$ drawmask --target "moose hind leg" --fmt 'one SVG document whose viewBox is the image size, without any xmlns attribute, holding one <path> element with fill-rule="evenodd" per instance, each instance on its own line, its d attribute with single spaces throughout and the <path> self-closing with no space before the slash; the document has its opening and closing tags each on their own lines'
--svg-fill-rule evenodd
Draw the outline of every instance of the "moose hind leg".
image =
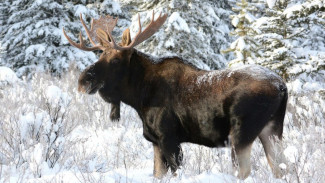
<svg viewBox="0 0 325 183">
<path fill-rule="evenodd" d="M 232 154 L 232 160 L 234 167 L 238 167 L 239 169 L 238 174 L 238 178 L 243 179 L 247 178 L 250 174 L 251 170 L 251 165 L 250 158 L 252 143 L 244 147 L 239 147 L 233 146 L 231 156 Z"/>
<path fill-rule="evenodd" d="M 170 167 L 173 174 L 174 174 L 179 167 L 181 163 L 182 159 L 182 152 L 181 148 L 180 143 L 177 142 L 176 138 L 165 138 L 164 141 L 163 139 L 159 145 L 159 146 L 161 149 L 164 157 L 165 157 L 169 167 Z"/>
<path fill-rule="evenodd" d="M 162 178 L 167 172 L 168 171 L 167 162 L 162 153 L 160 147 L 159 149 L 158 145 L 153 144 L 154 152 L 154 177 L 158 178 Z"/>
<path fill-rule="evenodd" d="M 285 163 L 285 159 L 283 155 L 283 150 L 281 140 L 282 133 L 282 129 L 276 128 L 274 128 L 272 120 L 262 131 L 259 136 L 259 138 L 262 144 L 269 164 L 273 173 L 276 178 L 280 178 L 284 175 L 284 170 L 281 170 L 280 166 L 278 166 L 282 163 Z"/>
</svg>

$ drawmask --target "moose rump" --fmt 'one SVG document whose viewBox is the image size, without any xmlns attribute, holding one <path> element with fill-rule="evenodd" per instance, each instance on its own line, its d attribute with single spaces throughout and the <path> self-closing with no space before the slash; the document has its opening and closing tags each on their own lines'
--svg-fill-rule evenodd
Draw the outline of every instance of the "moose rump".
<svg viewBox="0 0 325 183">
<path fill-rule="evenodd" d="M 170 58 L 156 66 L 162 68 L 167 68 L 156 73 L 156 77 L 151 77 L 147 83 L 146 89 L 150 94 L 144 99 L 147 110 L 139 112 L 144 124 L 144 135 L 148 141 L 153 142 L 155 151 L 155 175 L 159 177 L 165 174 L 167 169 L 160 165 L 165 164 L 174 171 L 178 168 L 181 162 L 182 153 L 180 145 L 183 142 L 189 142 L 204 145 L 210 147 L 223 147 L 229 145 L 232 147 L 232 157 L 234 165 L 239 167 L 239 172 L 238 177 L 245 178 L 250 174 L 250 154 L 252 143 L 258 136 L 262 142 L 270 165 L 275 175 L 280 178 L 282 172 L 278 165 L 283 161 L 283 157 L 276 157 L 276 153 L 281 153 L 281 147 L 275 146 L 274 139 L 282 139 L 283 121 L 286 108 L 287 96 L 287 89 L 281 78 L 272 72 L 262 67 L 253 65 L 219 71 L 205 71 L 199 70 L 190 66 L 185 66 L 181 69 L 169 71 L 175 60 Z M 168 63 L 169 68 L 163 66 Z M 142 80 L 147 81 L 145 76 Z"/>
</svg>

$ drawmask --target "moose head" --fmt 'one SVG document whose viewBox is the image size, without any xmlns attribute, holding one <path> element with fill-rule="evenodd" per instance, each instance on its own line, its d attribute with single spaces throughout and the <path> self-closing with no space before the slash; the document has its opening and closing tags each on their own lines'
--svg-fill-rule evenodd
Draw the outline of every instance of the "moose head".
<svg viewBox="0 0 325 183">
<path fill-rule="evenodd" d="M 129 27 L 124 31 L 122 37 L 122 42 L 118 45 L 112 35 L 112 32 L 117 23 L 118 19 L 110 16 L 102 17 L 98 19 L 92 19 L 91 25 L 91 29 L 89 30 L 84 21 L 80 13 L 80 20 L 93 47 L 87 47 L 84 42 L 81 33 L 79 34 L 80 44 L 76 43 L 69 38 L 63 29 L 64 36 L 66 37 L 70 44 L 82 50 L 87 51 L 101 50 L 103 51 L 98 61 L 84 70 L 79 79 L 79 85 L 78 90 L 85 93 L 92 94 L 96 93 L 104 85 L 105 81 L 119 82 L 125 74 L 125 67 L 128 63 L 133 52 L 133 48 L 147 39 L 155 33 L 160 28 L 167 18 L 167 14 L 163 15 L 161 13 L 155 21 L 154 16 L 154 12 L 152 12 L 152 19 L 149 25 L 142 31 L 139 13 L 139 31 L 131 42 L 131 39 Z M 110 83 L 109 87 L 113 87 L 115 83 Z"/>
<path fill-rule="evenodd" d="M 124 78 L 126 70 L 126 67 L 134 50 L 134 47 L 146 40 L 158 30 L 166 20 L 168 14 L 162 15 L 161 13 L 155 21 L 155 14 L 153 10 L 152 15 L 152 19 L 149 25 L 142 31 L 142 28 L 140 20 L 140 15 L 138 14 L 139 31 L 131 42 L 130 30 L 128 27 L 123 33 L 122 38 L 122 42 L 118 45 L 112 35 L 112 32 L 117 23 L 118 19 L 108 15 L 103 17 L 102 15 L 99 19 L 92 19 L 90 31 L 84 21 L 80 13 L 80 20 L 93 47 L 87 47 L 84 42 L 81 32 L 80 31 L 79 38 L 80 42 L 79 44 L 71 40 L 67 35 L 64 29 L 63 30 L 64 36 L 66 37 L 70 44 L 82 50 L 87 51 L 101 50 L 103 51 L 98 61 L 91 65 L 82 72 L 79 78 L 78 85 L 78 91 L 83 93 L 94 94 L 105 85 L 107 91 L 111 90 L 114 94 L 114 89 Z M 112 108 L 110 116 L 112 121 L 119 120 L 120 116 L 120 101 L 112 99 L 110 96 L 100 94 L 106 102 L 112 103 Z"/>
</svg>

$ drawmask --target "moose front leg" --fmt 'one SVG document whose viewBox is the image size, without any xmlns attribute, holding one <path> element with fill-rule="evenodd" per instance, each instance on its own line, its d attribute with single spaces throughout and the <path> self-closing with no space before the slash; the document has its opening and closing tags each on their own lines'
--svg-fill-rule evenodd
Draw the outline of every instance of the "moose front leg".
<svg viewBox="0 0 325 183">
<path fill-rule="evenodd" d="M 158 145 L 153 144 L 154 152 L 154 177 L 158 178 L 162 178 L 167 172 L 168 171 L 167 162 L 164 156 L 163 155 L 161 150 Z"/>
<path fill-rule="evenodd" d="M 111 103 L 111 108 L 110 119 L 113 121 L 119 121 L 120 117 L 120 103 L 116 104 L 117 103 Z"/>
</svg>

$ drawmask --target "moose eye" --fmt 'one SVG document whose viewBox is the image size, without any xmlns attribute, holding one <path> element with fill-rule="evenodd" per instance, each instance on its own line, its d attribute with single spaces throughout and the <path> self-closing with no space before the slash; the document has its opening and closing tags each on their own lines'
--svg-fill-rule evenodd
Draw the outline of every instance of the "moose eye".
<svg viewBox="0 0 325 183">
<path fill-rule="evenodd" d="M 110 63 L 118 63 L 119 61 L 119 60 L 115 58 L 111 60 L 110 59 Z"/>
</svg>

